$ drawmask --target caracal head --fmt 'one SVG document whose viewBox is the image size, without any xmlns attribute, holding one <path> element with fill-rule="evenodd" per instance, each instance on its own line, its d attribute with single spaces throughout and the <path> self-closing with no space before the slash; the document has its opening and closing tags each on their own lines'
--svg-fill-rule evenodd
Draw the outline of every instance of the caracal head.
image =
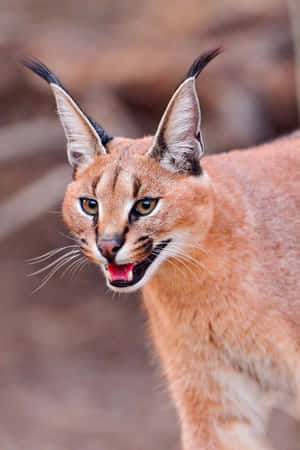
<svg viewBox="0 0 300 450">
<path fill-rule="evenodd" d="M 173 95 L 164 113 L 154 136 L 141 139 L 112 138 L 97 123 L 84 113 L 53 73 L 43 63 L 25 59 L 24 64 L 47 81 L 54 92 L 60 119 L 66 135 L 68 159 L 74 170 L 73 180 L 67 187 L 62 209 L 64 221 L 77 240 L 83 254 L 102 269 L 108 286 L 115 291 L 126 292 L 137 290 L 153 277 L 162 263 L 185 263 L 185 253 L 193 248 L 206 235 L 212 220 L 212 193 L 209 178 L 200 166 L 200 159 L 204 152 L 203 142 L 200 129 L 201 115 L 195 84 L 196 78 L 209 61 L 219 53 L 218 49 L 201 56 L 194 62 L 183 81 Z"/>
</svg>

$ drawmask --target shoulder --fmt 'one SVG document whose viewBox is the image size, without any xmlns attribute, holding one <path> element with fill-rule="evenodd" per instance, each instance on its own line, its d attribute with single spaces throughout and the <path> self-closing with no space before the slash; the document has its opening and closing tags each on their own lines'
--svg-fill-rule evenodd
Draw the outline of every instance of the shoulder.
<svg viewBox="0 0 300 450">
<path fill-rule="evenodd" d="M 247 171 L 271 168 L 272 169 L 278 169 L 278 168 L 295 170 L 295 165 L 300 164 L 300 129 L 290 134 L 265 143 L 257 146 L 244 149 L 232 150 L 226 153 L 215 154 L 204 157 L 202 161 L 203 166 L 209 172 L 215 169 L 217 170 L 236 169 L 245 167 L 249 170 Z"/>
</svg>

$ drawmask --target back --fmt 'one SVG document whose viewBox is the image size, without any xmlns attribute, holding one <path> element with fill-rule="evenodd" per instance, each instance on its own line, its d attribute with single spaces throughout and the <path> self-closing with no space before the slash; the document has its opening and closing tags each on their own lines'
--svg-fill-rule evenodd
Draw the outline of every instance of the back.
<svg viewBox="0 0 300 450">
<path fill-rule="evenodd" d="M 300 279 L 299 275 L 300 267 L 300 141 L 300 133 L 296 132 L 291 135 L 274 141 L 253 149 L 241 151 L 233 151 L 226 154 L 210 156 L 203 160 L 203 165 L 213 181 L 215 188 L 220 193 L 216 197 L 217 201 L 223 202 L 225 197 L 230 199 L 235 210 L 243 211 L 243 226 L 235 232 L 239 234 L 246 233 L 247 251 L 251 251 L 255 256 L 255 267 L 252 267 L 258 292 L 265 301 L 280 302 L 280 308 L 300 324 Z M 233 227 L 235 226 L 233 217 Z"/>
</svg>

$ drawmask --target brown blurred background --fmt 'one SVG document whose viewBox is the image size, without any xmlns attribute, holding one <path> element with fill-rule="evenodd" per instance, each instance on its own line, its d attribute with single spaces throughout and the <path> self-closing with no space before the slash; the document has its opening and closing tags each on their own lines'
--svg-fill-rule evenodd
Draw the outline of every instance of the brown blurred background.
<svg viewBox="0 0 300 450">
<path fill-rule="evenodd" d="M 37 57 L 51 67 L 87 112 L 111 134 L 134 137 L 153 133 L 168 100 L 194 58 L 204 51 L 220 45 L 226 50 L 201 75 L 197 83 L 203 117 L 203 130 L 208 153 L 250 146 L 289 132 L 297 127 L 296 61 L 300 11 L 297 0 L 195 0 L 176 1 L 66 0 L 12 0 L 6 3 L 0 2 L 0 188 L 0 274 L 1 279 L 0 328 L 0 450 L 127 450 L 179 449 L 178 425 L 155 354 L 147 336 L 146 318 L 137 297 L 114 297 L 108 292 L 96 267 L 88 263 L 80 272 L 63 274 L 65 266 L 37 292 L 31 293 L 43 281 L 43 274 L 28 278 L 29 273 L 46 265 L 30 266 L 26 260 L 55 248 L 71 244 L 60 218 L 60 202 L 72 171 L 67 167 L 63 132 L 55 113 L 54 99 L 46 84 L 16 63 L 21 56 Z M 299 449 L 299 440 L 290 443 L 278 428 L 274 446 L 286 450 Z"/>
</svg>

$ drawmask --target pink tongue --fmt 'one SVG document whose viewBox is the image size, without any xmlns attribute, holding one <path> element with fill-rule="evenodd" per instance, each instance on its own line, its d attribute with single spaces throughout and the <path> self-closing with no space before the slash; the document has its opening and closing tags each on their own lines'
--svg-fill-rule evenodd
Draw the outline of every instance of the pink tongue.
<svg viewBox="0 0 300 450">
<path fill-rule="evenodd" d="M 118 265 L 114 263 L 110 263 L 107 267 L 108 270 L 112 281 L 117 280 L 128 280 L 128 276 L 134 265 L 133 263 L 126 264 L 122 265 Z"/>
</svg>

